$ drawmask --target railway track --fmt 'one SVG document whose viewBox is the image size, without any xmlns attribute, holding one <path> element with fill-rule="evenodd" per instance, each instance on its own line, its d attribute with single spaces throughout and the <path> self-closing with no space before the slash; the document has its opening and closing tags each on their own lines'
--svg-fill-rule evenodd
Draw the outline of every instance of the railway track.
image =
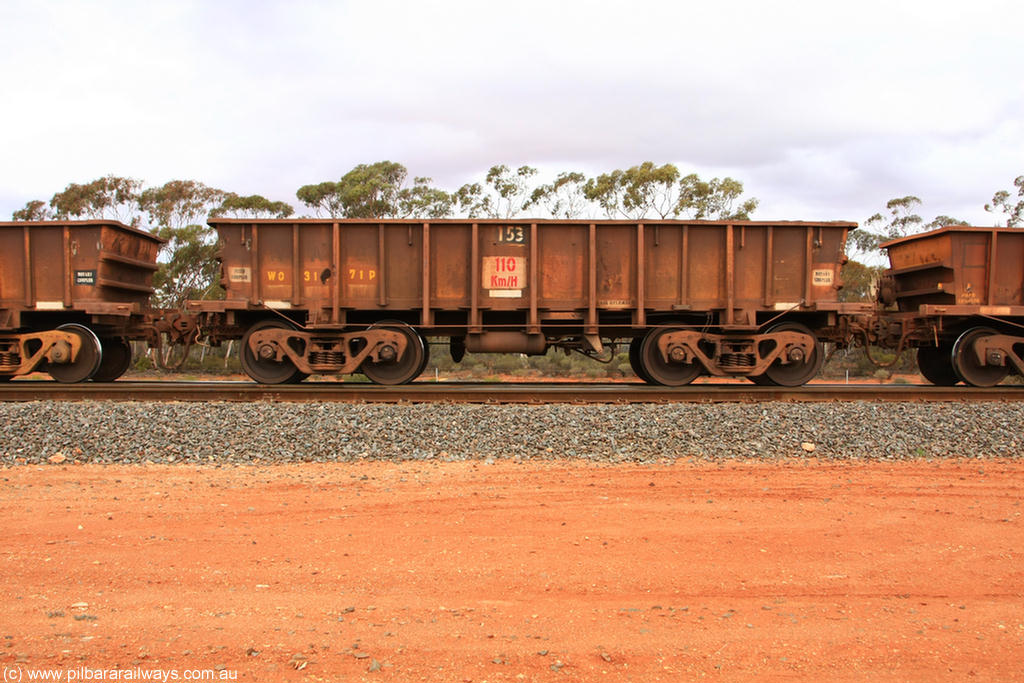
<svg viewBox="0 0 1024 683">
<path fill-rule="evenodd" d="M 796 388 L 758 386 L 745 384 L 699 384 L 674 388 L 635 383 L 520 383 L 420 382 L 399 386 L 386 386 L 356 383 L 308 382 L 300 384 L 267 386 L 244 381 L 214 381 L 192 382 L 166 381 L 120 381 L 113 383 L 64 384 L 50 381 L 27 380 L 0 385 L 0 402 L 48 401 L 175 401 L 198 402 L 207 401 L 336 402 L 367 403 L 425 403 L 438 402 L 461 403 L 726 403 L 863 401 L 975 402 L 984 401 L 1024 401 L 1024 387 L 1015 385 L 985 388 L 920 385 L 867 385 L 817 384 Z"/>
</svg>

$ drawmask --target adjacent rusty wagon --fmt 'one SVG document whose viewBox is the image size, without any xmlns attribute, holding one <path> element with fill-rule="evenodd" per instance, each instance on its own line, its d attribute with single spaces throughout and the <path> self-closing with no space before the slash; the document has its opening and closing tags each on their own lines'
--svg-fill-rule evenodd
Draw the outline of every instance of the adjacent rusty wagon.
<svg viewBox="0 0 1024 683">
<path fill-rule="evenodd" d="M 807 382 L 822 365 L 822 340 L 845 338 L 839 276 L 847 234 L 856 224 L 835 222 L 561 221 L 440 220 L 431 222 L 343 220 L 260 221 L 212 219 L 220 239 L 224 301 L 189 301 L 188 312 L 199 316 L 212 342 L 240 338 L 242 367 L 255 380 L 266 383 L 295 382 L 310 374 L 361 372 L 377 383 L 408 383 L 426 366 L 429 337 L 449 339 L 451 355 L 458 361 L 466 351 L 541 354 L 554 347 L 605 358 L 616 343 L 628 343 L 631 365 L 648 382 L 682 386 L 702 374 L 749 377 L 758 382 L 795 386 Z"/>
<path fill-rule="evenodd" d="M 0 381 L 42 369 L 60 382 L 79 382 L 90 378 L 107 382 L 122 375 L 131 363 L 130 339 L 149 339 L 147 317 L 158 250 L 163 241 L 153 234 L 111 221 L 78 221 L 70 222 L 0 222 Z"/>
<path fill-rule="evenodd" d="M 918 368 L 928 380 L 938 385 L 952 385 L 962 381 L 973 386 L 993 386 L 1012 373 L 1024 375 L 1024 229 L 950 226 L 882 244 L 888 251 L 891 267 L 880 285 L 879 298 L 883 303 L 896 306 L 899 312 L 885 312 L 880 315 L 879 340 L 882 345 L 898 349 L 917 347 Z"/>
</svg>

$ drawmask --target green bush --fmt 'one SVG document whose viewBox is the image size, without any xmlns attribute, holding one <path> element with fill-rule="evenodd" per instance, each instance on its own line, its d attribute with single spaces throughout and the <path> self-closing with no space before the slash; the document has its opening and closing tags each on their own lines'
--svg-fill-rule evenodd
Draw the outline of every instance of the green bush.
<svg viewBox="0 0 1024 683">
<path fill-rule="evenodd" d="M 560 349 L 550 348 L 545 355 L 531 356 L 516 354 L 479 354 L 467 353 L 461 363 L 453 363 L 446 344 L 434 343 L 432 347 L 430 361 L 424 374 L 430 377 L 436 369 L 439 375 L 450 374 L 460 377 L 496 377 L 504 374 L 524 378 L 536 377 L 553 378 L 614 378 L 633 377 L 627 353 L 618 353 L 607 363 L 602 363 L 575 352 L 567 354 Z"/>
<path fill-rule="evenodd" d="M 871 361 L 863 348 L 857 347 L 850 349 L 841 349 L 834 352 L 824 366 L 822 370 L 822 377 L 834 379 L 845 377 L 848 373 L 850 377 L 870 377 L 887 379 L 893 374 L 912 374 L 916 372 L 916 353 L 912 350 L 907 350 L 898 355 L 894 351 L 872 348 L 871 357 L 877 362 L 883 364 L 882 368 Z M 884 375 L 879 375 L 880 370 L 884 371 Z"/>
</svg>

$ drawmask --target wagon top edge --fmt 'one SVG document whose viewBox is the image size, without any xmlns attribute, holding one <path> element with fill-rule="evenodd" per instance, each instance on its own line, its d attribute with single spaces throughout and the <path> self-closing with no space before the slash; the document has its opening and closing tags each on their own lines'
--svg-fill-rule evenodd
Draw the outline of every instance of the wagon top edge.
<svg viewBox="0 0 1024 683">
<path fill-rule="evenodd" d="M 207 223 L 211 225 L 228 224 L 290 225 L 304 224 L 330 225 L 336 223 L 340 225 L 454 225 L 507 225 L 511 224 L 566 225 L 585 226 L 593 224 L 603 226 L 611 225 L 620 226 L 637 225 L 708 226 L 807 227 L 857 228 L 857 222 L 842 221 L 795 221 L 791 220 L 769 221 L 725 221 L 662 219 L 640 220 L 616 219 L 564 219 L 542 218 L 477 219 L 465 218 L 422 219 L 366 218 L 309 218 L 287 219 L 211 218 Z"/>
<path fill-rule="evenodd" d="M 105 226 L 114 228 L 121 231 L 128 232 L 161 244 L 167 241 L 151 232 L 138 228 L 130 226 L 115 220 L 89 219 L 91 220 L 60 220 L 38 221 L 0 221 L 0 229 L 9 229 L 29 227 L 101 227 Z"/>
<path fill-rule="evenodd" d="M 879 245 L 882 248 L 887 248 L 948 233 L 1005 233 L 1024 234 L 1024 232 L 1019 228 L 1000 226 L 989 227 L 981 226 L 950 225 L 932 230 L 903 237 L 884 242 Z"/>
</svg>

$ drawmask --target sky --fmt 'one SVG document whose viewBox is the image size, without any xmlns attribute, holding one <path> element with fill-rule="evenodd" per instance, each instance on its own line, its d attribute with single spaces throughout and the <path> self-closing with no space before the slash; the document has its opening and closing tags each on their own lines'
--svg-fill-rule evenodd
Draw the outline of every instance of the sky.
<svg viewBox="0 0 1024 683">
<path fill-rule="evenodd" d="M 644 162 L 675 163 L 683 173 L 737 178 L 760 203 L 755 220 L 865 220 L 896 196 L 917 195 L 925 221 L 942 214 L 986 226 L 998 219 L 982 207 L 1024 171 L 1024 2 L 861 0 L 857 2 L 733 0 L 719 3 L 676 0 L 495 2 L 450 0 L 368 1 L 95 1 L 2 0 L 0 15 L 0 221 L 28 202 L 109 174 L 137 178 L 154 187 L 172 179 L 192 179 L 239 194 L 261 194 L 308 212 L 294 196 L 301 185 L 337 179 L 357 164 L 391 159 L 448 190 L 481 180 L 493 164 L 536 166 L 547 181 L 563 170 L 594 175 Z"/>
</svg>

